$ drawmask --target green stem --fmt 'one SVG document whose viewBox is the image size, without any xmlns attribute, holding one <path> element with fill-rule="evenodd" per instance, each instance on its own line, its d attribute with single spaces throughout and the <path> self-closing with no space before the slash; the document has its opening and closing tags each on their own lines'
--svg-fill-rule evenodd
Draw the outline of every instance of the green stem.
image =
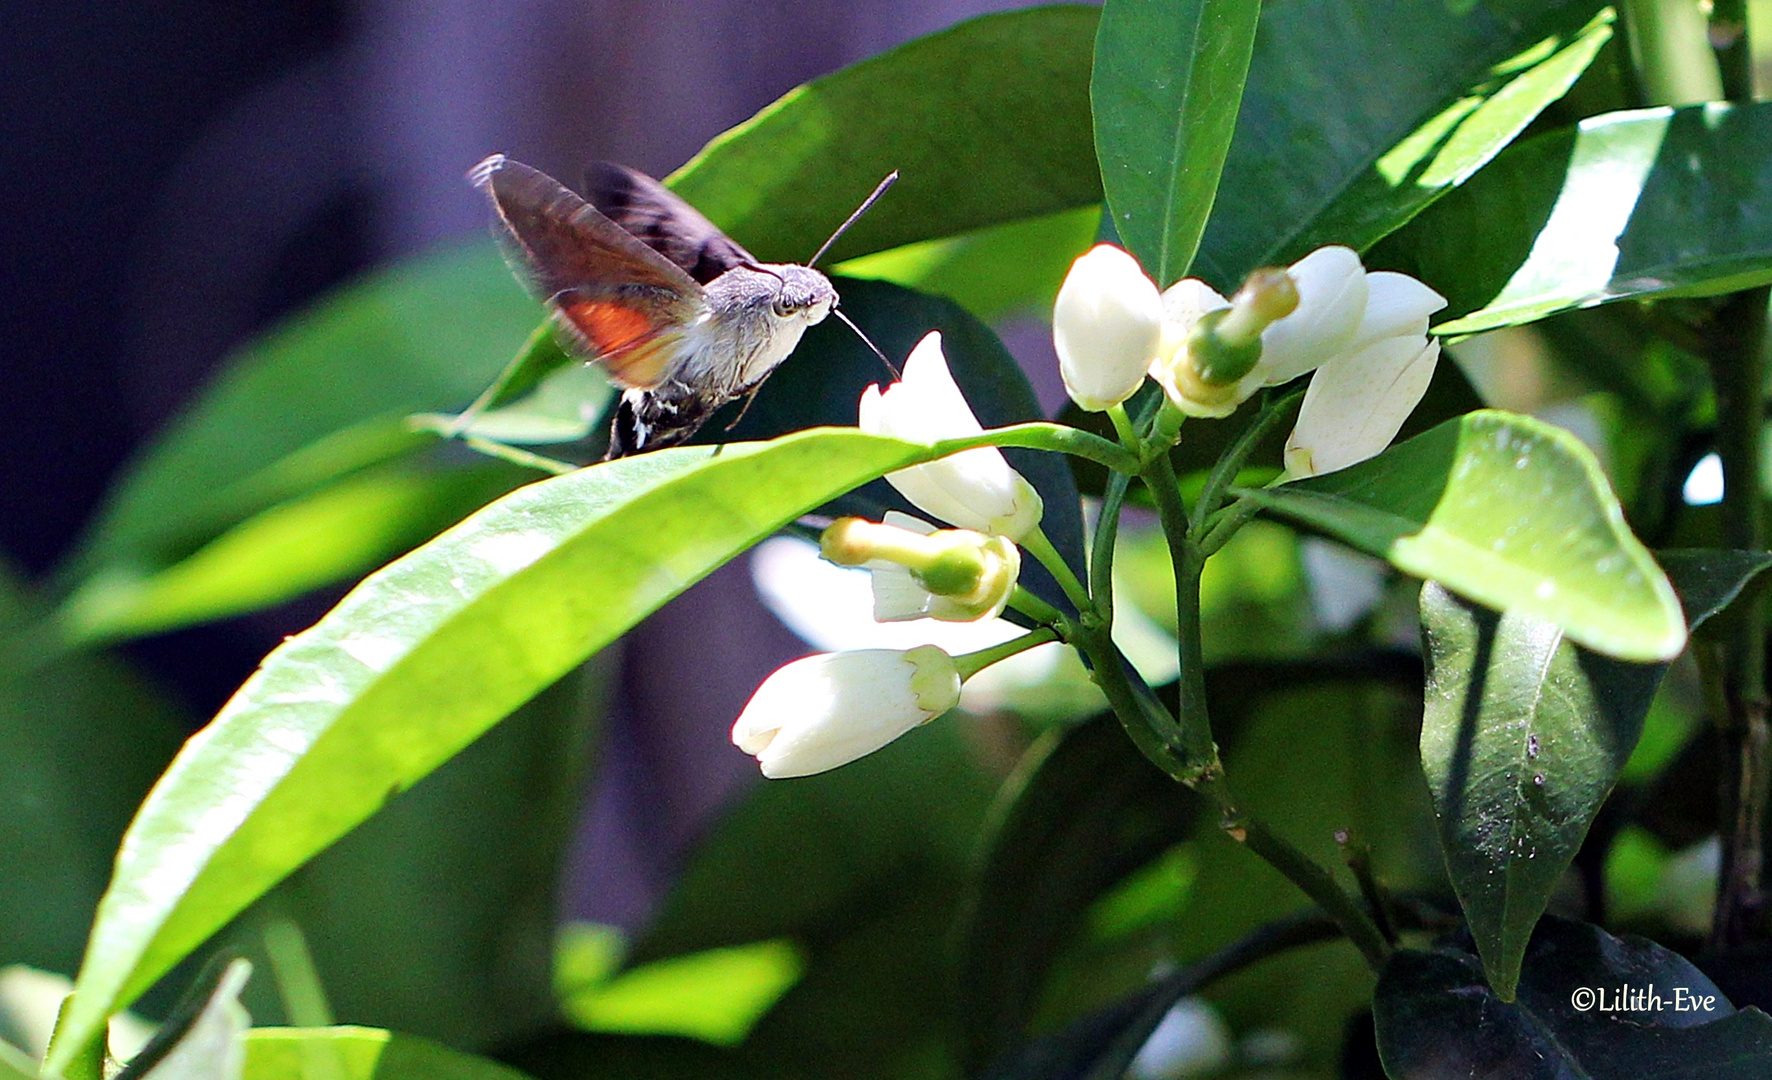
<svg viewBox="0 0 1772 1080">
<path fill-rule="evenodd" d="M 1302 399 L 1303 390 L 1280 397 L 1272 397 L 1264 402 L 1257 416 L 1238 437 L 1231 447 L 1215 464 L 1197 501 L 1190 519 L 1190 533 L 1203 536 L 1207 518 L 1223 505 L 1225 491 L 1244 467 L 1249 457 L 1264 438 L 1290 415 L 1290 405 Z"/>
<path fill-rule="evenodd" d="M 1150 460 L 1142 477 L 1153 496 L 1170 553 L 1175 582 L 1177 612 L 1179 717 L 1182 743 L 1188 758 L 1213 769 L 1218 763 L 1205 696 L 1199 586 L 1204 559 L 1189 535 L 1189 518 L 1170 459 L 1161 453 Z"/>
<path fill-rule="evenodd" d="M 1756 99 L 1754 43 L 1749 27 L 1755 20 L 1750 16 L 1747 0 L 1713 0 L 1709 17 L 1709 39 L 1715 51 L 1724 91 L 1730 100 L 1747 101 Z M 1761 10 L 1756 13 L 1762 20 L 1772 15 L 1772 5 L 1767 5 L 1761 0 Z"/>
<path fill-rule="evenodd" d="M 1022 636 L 989 648 L 953 657 L 963 682 L 988 666 L 1035 647 L 1059 640 L 1058 632 L 1049 627 L 1043 627 Z"/>
<path fill-rule="evenodd" d="M 1645 105 L 1679 106 L 1717 100 L 1724 96 L 1716 57 L 1710 48 L 1704 16 L 1692 0 L 1623 0 L 1620 6 L 1626 22 L 1632 64 Z"/>
<path fill-rule="evenodd" d="M 1069 454 L 1093 461 L 1115 471 L 1137 472 L 1138 458 L 1115 442 L 1094 434 L 1064 425 L 1045 422 L 1030 422 L 986 430 L 980 435 L 944 440 L 933 444 L 939 457 L 980 446 L 1021 447 Z"/>
<path fill-rule="evenodd" d="M 469 435 L 462 440 L 466 445 L 479 452 L 520 466 L 532 468 L 555 475 L 564 475 L 578 470 L 581 466 L 551 458 L 479 436 Z"/>
<path fill-rule="evenodd" d="M 1044 625 L 1056 627 L 1062 626 L 1065 620 L 1061 612 L 1036 595 L 1017 584 L 1007 605 Z"/>
<path fill-rule="evenodd" d="M 1087 618 L 1093 615 L 1095 610 L 1087 589 L 1041 529 L 1036 526 L 1021 542 L 1022 547 L 1035 557 L 1051 573 L 1080 615 Z"/>
<path fill-rule="evenodd" d="M 1718 897 L 1712 924 L 1712 944 L 1720 949 L 1739 945 L 1753 936 L 1766 905 L 1764 889 L 1764 824 L 1772 778 L 1772 732 L 1769 728 L 1766 678 L 1767 646 L 1764 597 L 1757 593 L 1741 599 L 1732 611 L 1724 644 L 1723 683 L 1725 709 L 1719 720 L 1723 757 L 1720 779 L 1723 838 Z M 1764 442 L 1768 287 L 1761 287 L 1729 296 L 1718 313 L 1709 357 L 1717 404 L 1717 449 L 1725 476 L 1721 513 L 1724 545 L 1741 550 L 1765 550 L 1767 537 L 1764 518 L 1762 456 Z"/>
<path fill-rule="evenodd" d="M 1208 558 L 1222 548 L 1238 530 L 1259 512 L 1259 508 L 1252 502 L 1246 499 L 1241 499 L 1211 517 L 1205 524 L 1205 533 L 1198 546 L 1202 558 Z"/>
<path fill-rule="evenodd" d="M 1106 410 L 1122 445 L 1135 456 L 1142 456 L 1142 442 L 1122 402 L 1111 406 Z"/>
<path fill-rule="evenodd" d="M 1089 585 L 1097 608 L 1105 621 L 1111 623 L 1113 615 L 1112 569 L 1120 516 L 1131 478 L 1124 473 L 1111 473 L 1105 488 L 1093 538 L 1089 568 Z"/>
<path fill-rule="evenodd" d="M 336 1021 L 304 934 L 293 920 L 281 915 L 267 921 L 263 929 L 263 939 L 273 978 L 283 1001 L 288 1022 L 297 1027 L 330 1027 Z"/>
<path fill-rule="evenodd" d="M 1226 816 L 1225 831 L 1271 865 L 1314 901 L 1340 926 L 1374 972 L 1381 970 L 1390 953 L 1390 947 L 1368 913 L 1346 892 L 1322 866 L 1253 817 L 1243 815 L 1234 819 Z"/>
</svg>

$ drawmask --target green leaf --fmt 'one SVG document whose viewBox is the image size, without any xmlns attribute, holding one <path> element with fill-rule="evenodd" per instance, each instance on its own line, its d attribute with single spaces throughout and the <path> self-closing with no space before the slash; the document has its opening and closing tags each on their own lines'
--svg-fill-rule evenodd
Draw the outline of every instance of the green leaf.
<svg viewBox="0 0 1772 1080">
<path fill-rule="evenodd" d="M 48 655 L 55 648 L 44 628 L 47 607 L 0 562 L 0 762 L 0 807 L 6 807 L 0 836 L 0 967 L 20 963 L 55 972 L 72 972 L 129 818 L 194 724 L 160 696 L 122 658 L 76 654 Z"/>
<path fill-rule="evenodd" d="M 981 866 L 967 903 L 960 968 L 960 988 L 970 1076 L 997 1059 L 1025 1036 L 1052 963 L 1063 944 L 1077 933 L 1092 903 L 1109 888 L 1193 831 L 1193 803 L 1169 778 L 1146 762 L 1110 715 L 1073 729 L 1049 732 L 1030 749 L 999 795 Z"/>
<path fill-rule="evenodd" d="M 1676 595 L 1649 553 L 1629 531 L 1597 461 L 1581 443 L 1563 429 L 1525 416 L 1485 410 L 1468 414 L 1348 469 L 1266 490 L 1239 492 L 1257 505 L 1327 533 L 1390 562 L 1407 573 L 1439 581 L 1452 590 L 1495 609 L 1546 619 L 1561 626 L 1576 643 L 1623 660 L 1669 660 L 1685 646 L 1686 628 Z"/>
<path fill-rule="evenodd" d="M 1676 549 L 1659 551 L 1656 556 L 1680 598 L 1689 624 L 1693 630 L 1713 616 L 1727 609 L 1760 574 L 1772 565 L 1772 552 L 1745 551 L 1722 549 Z"/>
<path fill-rule="evenodd" d="M 1435 1080 L 1450 1076 L 1504 1076 L 1516 1080 L 1547 1080 L 1580 1077 L 1596 1080 L 1756 1080 L 1772 1071 L 1772 1018 L 1756 1009 L 1736 1010 L 1709 979 L 1682 957 L 1641 937 L 1616 938 L 1590 925 L 1548 916 L 1532 940 L 1517 1001 L 1507 1002 L 1483 984 L 1481 967 L 1471 954 L 1451 947 L 1396 952 L 1381 974 L 1374 1003 L 1378 1047 L 1387 1075 L 1396 1080 Z M 1609 1003 L 1641 990 L 1642 997 L 1610 1008 L 1594 995 L 1603 990 Z M 1693 1008 L 1693 998 L 1711 998 L 1711 1008 Z"/>
<path fill-rule="evenodd" d="M 275 649 L 202 735 L 189 742 L 136 815 L 90 940 L 62 1045 L 75 1046 L 251 901 L 375 810 L 393 792 L 410 786 L 527 699 L 684 588 L 782 525 L 864 480 L 932 456 L 930 449 L 845 430 L 815 430 L 768 443 L 668 450 L 613 462 L 522 488 L 366 580 L 318 624 Z"/>
<path fill-rule="evenodd" d="M 735 1046 L 743 1042 L 759 1018 L 804 974 L 804 959 L 791 941 L 775 939 L 750 944 L 713 949 L 667 958 L 626 971 L 615 978 L 567 990 L 559 1006 L 568 1019 L 585 1030 L 615 1033 L 684 1035 L 722 1046 Z"/>
<path fill-rule="evenodd" d="M 472 469 L 425 469 L 404 460 L 359 471 L 306 494 L 277 504 L 240 522 L 186 557 L 163 568 L 118 561 L 96 571 L 75 590 L 58 614 L 59 626 L 70 641 L 82 644 L 109 642 L 244 613 L 291 599 L 315 588 L 358 575 L 415 546 L 531 476 L 526 470 L 486 464 Z"/>
<path fill-rule="evenodd" d="M 407 429 L 406 414 L 457 408 L 481 390 L 534 330 L 539 307 L 525 295 L 489 242 L 406 263 L 343 288 L 243 349 L 175 425 L 163 433 L 113 490 L 74 563 L 79 572 L 114 563 L 168 564 L 252 515 L 363 468 L 432 444 L 435 436 Z"/>
<path fill-rule="evenodd" d="M 794 942 L 805 958 L 805 975 L 758 1021 L 741 1050 L 743 1059 L 765 1075 L 839 1076 L 864 1080 L 959 1075 L 957 1050 L 952 1046 L 950 999 L 952 970 L 947 941 L 995 778 L 979 767 L 976 740 L 982 734 L 960 713 L 927 725 L 854 764 L 818 776 L 763 784 L 718 823 L 695 852 L 632 960 L 637 964 L 780 937 Z"/>
<path fill-rule="evenodd" d="M 1097 11 L 1083 5 L 1055 5 L 978 17 L 796 88 L 749 120 L 718 137 L 666 182 L 711 219 L 766 261 L 806 261 L 888 171 L 900 171 L 898 185 L 836 243 L 831 256 L 839 260 L 997 224 L 1100 203 L 1103 198 L 1090 135 L 1088 88 Z"/>
<path fill-rule="evenodd" d="M 1448 297 L 1451 319 L 1434 328 L 1438 334 L 1463 335 L 1544 318 L 1555 312 L 1629 298 L 1718 294 L 1772 281 L 1772 165 L 1763 150 L 1772 140 L 1772 104 L 1713 103 L 1677 109 L 1660 108 L 1604 114 L 1509 149 L 1462 190 L 1433 208 L 1384 247 L 1384 261 L 1410 269 Z"/>
<path fill-rule="evenodd" d="M 1223 290 L 1235 288 L 1254 267 L 1292 262 L 1318 245 L 1337 243 L 1365 249 L 1479 169 L 1575 81 L 1610 34 L 1609 15 L 1597 0 L 1462 0 L 1458 3 L 1422 3 L 1417 0 L 1294 0 L 1265 4 L 1236 131 L 1215 206 L 1192 271 Z"/>
<path fill-rule="evenodd" d="M 488 1059 L 455 1051 L 421 1038 L 368 1027 L 342 1026 L 326 1028 L 257 1028 L 246 1033 L 243 1080 L 527 1080 L 527 1075 Z"/>
<path fill-rule="evenodd" d="M 370 817 L 287 879 L 228 930 L 229 945 L 258 946 L 268 919 L 289 919 L 302 929 L 335 1016 L 477 1049 L 498 1046 L 551 1026 L 558 1014 L 552 988 L 553 939 L 562 869 L 578 825 L 593 740 L 612 678 L 613 657 L 582 666 L 537 695 L 408 790 L 390 798 Z M 286 1022 L 300 1022 L 280 1003 L 268 1010 L 248 1001 L 261 1023 L 280 1013 Z"/>
<path fill-rule="evenodd" d="M 832 268 L 833 273 L 855 278 L 889 281 L 955 301 L 980 320 L 994 322 L 1009 315 L 1026 314 L 1047 318 L 1070 264 L 1095 243 L 1101 223 L 1101 208 L 1093 205 L 1039 217 L 992 226 L 951 237 L 923 241 L 846 261 Z"/>
<path fill-rule="evenodd" d="M 1577 649 L 1555 623 L 1517 611 L 1499 615 L 1457 598 L 1430 581 L 1421 593 L 1421 617 L 1430 662 L 1421 740 L 1421 762 L 1430 787 L 1450 875 L 1495 993 L 1511 1002 L 1530 935 L 1636 745 L 1648 708 L 1667 666 L 1623 663 Z"/>
<path fill-rule="evenodd" d="M 1095 63 L 1090 87 L 1096 145 L 1106 197 L 1117 234 L 1162 288 L 1185 275 L 1209 218 L 1234 130 L 1261 9 L 1260 0 L 1106 0 L 1095 44 Z"/>
</svg>

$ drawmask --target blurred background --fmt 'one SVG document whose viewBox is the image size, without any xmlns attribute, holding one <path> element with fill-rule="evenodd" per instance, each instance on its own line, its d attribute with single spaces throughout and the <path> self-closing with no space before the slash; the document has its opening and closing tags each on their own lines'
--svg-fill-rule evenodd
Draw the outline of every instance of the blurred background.
<svg viewBox="0 0 1772 1080">
<path fill-rule="evenodd" d="M 575 183 L 586 161 L 609 158 L 663 176 L 709 140 L 799 83 L 976 14 L 1024 5 L 1002 0 L 550 0 L 360 0 L 270 0 L 256 4 L 153 0 L 136 4 L 9 4 L 0 17 L 0 163 L 15 195 L 0 223 L 0 326 L 5 332 L 5 392 L 0 393 L 0 554 L 32 578 L 52 574 L 120 469 L 201 387 L 232 348 L 340 282 L 392 260 L 486 235 L 486 208 L 462 177 L 487 152 L 503 151 Z M 758 603 L 742 561 L 698 586 L 629 635 L 594 801 L 586 809 L 569 882 L 566 914 L 633 927 L 645 917 L 687 844 L 717 808 L 755 776 L 755 764 L 727 744 L 727 728 L 758 679 L 808 649 Z M 340 594 L 336 589 L 272 611 L 135 642 L 125 651 L 194 716 L 210 716 L 272 646 L 317 618 Z M 1036 330 L 1011 343 L 1024 358 L 1044 347 Z"/>
</svg>

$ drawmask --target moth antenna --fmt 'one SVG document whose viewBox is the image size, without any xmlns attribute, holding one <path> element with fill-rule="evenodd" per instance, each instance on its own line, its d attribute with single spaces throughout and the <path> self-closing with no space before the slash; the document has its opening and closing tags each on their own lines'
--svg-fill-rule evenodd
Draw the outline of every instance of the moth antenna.
<svg viewBox="0 0 1772 1080">
<path fill-rule="evenodd" d="M 838 308 L 833 307 L 830 312 L 851 329 L 860 339 L 881 361 L 896 380 L 902 378 L 899 371 L 879 348 L 861 329 Z"/>
<path fill-rule="evenodd" d="M 742 263 L 744 268 L 758 272 L 777 278 L 777 280 L 785 282 L 785 278 L 780 273 L 773 270 L 764 265 L 752 262 Z"/>
<path fill-rule="evenodd" d="M 882 197 L 899 178 L 899 172 L 895 169 L 883 179 L 874 190 L 849 217 L 846 221 L 841 224 L 805 265 L 812 268 L 828 250 L 878 199 Z"/>
</svg>

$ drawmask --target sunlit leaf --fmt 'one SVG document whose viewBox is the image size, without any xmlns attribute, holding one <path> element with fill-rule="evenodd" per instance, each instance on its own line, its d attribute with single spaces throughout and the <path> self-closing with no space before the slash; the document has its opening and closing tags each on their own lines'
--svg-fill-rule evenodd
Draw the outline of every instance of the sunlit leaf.
<svg viewBox="0 0 1772 1080">
<path fill-rule="evenodd" d="M 1407 573 L 1433 580 L 1497 610 L 1516 611 L 1555 622 L 1578 644 L 1624 660 L 1669 660 L 1685 646 L 1686 628 L 1679 603 L 1664 574 L 1624 523 L 1622 513 L 1593 454 L 1565 430 L 1528 417 L 1488 410 L 1470 413 L 1348 469 L 1266 490 L 1241 492 L 1255 504 L 1323 531 L 1389 561 Z"/>
<path fill-rule="evenodd" d="M 864 480 L 928 457 L 930 450 L 849 430 L 815 430 L 768 443 L 660 451 L 530 485 L 494 504 L 424 547 L 367 579 L 320 623 L 277 648 L 206 730 L 189 743 L 136 816 L 98 918 L 66 1025 L 68 1046 L 78 1046 L 109 1012 L 121 1008 L 252 900 L 375 810 L 388 795 L 414 783 L 524 701 L 682 589 L 791 519 Z"/>
<path fill-rule="evenodd" d="M 1439 204 L 1385 246 L 1385 259 L 1412 271 L 1450 298 L 1449 319 L 1435 328 L 1437 333 L 1459 335 L 1535 320 L 1560 311 L 1623 299 L 1725 293 L 1772 280 L 1772 164 L 1763 150 L 1772 140 L 1772 104 L 1714 103 L 1677 109 L 1661 108 L 1604 114 L 1509 149 L 1460 191 Z"/>
</svg>

